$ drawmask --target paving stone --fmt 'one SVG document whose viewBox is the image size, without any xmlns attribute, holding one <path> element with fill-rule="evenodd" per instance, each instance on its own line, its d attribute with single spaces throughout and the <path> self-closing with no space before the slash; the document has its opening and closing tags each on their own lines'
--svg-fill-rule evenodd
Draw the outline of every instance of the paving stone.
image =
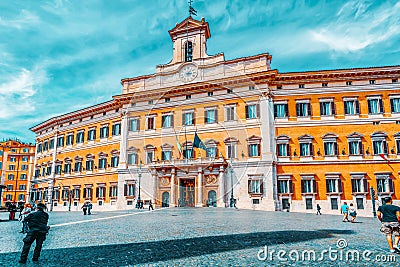
<svg viewBox="0 0 400 267">
<path fill-rule="evenodd" d="M 179 266 L 399 266 L 400 257 L 389 253 L 385 238 L 379 231 L 380 221 L 372 218 L 357 218 L 359 223 L 342 223 L 341 216 L 327 215 L 317 216 L 313 214 L 208 208 L 197 209 L 179 208 L 171 208 L 151 212 L 134 210 L 106 212 L 96 212 L 88 217 L 76 212 L 50 212 L 50 221 L 51 229 L 45 242 L 39 263 L 28 262 L 27 266 Z M 0 266 L 18 266 L 18 260 L 22 245 L 21 223 L 17 221 L 1 221 L 0 225 L 1 229 L 0 244 Z M 317 260 L 321 253 L 330 249 L 345 252 L 351 250 L 362 252 L 366 250 L 372 250 L 371 258 L 379 255 L 396 257 L 396 262 L 358 261 L 345 259 L 332 261 L 325 255 L 324 260 Z M 288 254 L 293 251 L 300 253 L 311 250 L 316 253 L 316 259 L 308 258 L 293 261 L 286 255 L 286 261 L 279 260 L 277 254 L 281 250 Z M 263 260 L 258 260 L 257 255 L 265 246 L 274 257 Z M 337 249 L 337 242 L 340 238 L 348 245 L 342 249 Z"/>
</svg>

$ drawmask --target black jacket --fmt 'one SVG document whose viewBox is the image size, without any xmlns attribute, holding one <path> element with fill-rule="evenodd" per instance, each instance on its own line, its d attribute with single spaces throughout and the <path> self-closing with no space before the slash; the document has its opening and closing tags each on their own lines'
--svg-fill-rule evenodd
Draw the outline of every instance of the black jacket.
<svg viewBox="0 0 400 267">
<path fill-rule="evenodd" d="M 31 232 L 35 231 L 43 233 L 47 233 L 48 231 L 48 226 L 47 226 L 49 215 L 45 212 L 41 210 L 38 210 L 38 211 L 31 213 L 27 216 L 25 217 L 24 221 L 27 221 L 28 223 L 30 233 Z"/>
</svg>

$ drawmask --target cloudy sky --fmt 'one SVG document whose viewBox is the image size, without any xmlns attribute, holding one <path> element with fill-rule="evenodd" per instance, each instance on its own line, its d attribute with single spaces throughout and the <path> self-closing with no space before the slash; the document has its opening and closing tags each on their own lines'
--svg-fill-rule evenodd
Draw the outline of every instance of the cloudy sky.
<svg viewBox="0 0 400 267">
<path fill-rule="evenodd" d="M 188 16 L 187 0 L 44 0 L 36 1 L 16 0 L 12 1 L 2 0 L 0 4 L 0 138 L 18 138 L 26 142 L 34 142 L 34 135 L 29 128 L 51 117 L 109 100 L 121 91 L 120 79 L 153 73 L 156 65 L 170 62 L 173 47 L 167 32 Z M 194 0 L 193 6 L 198 12 L 197 20 L 203 17 L 209 22 L 212 37 L 208 42 L 208 54 L 225 53 L 226 60 L 267 52 L 273 55 L 272 67 L 282 72 L 393 65 L 400 65 L 400 4 L 397 0 L 377 1 L 332 1 L 232 0 Z"/>
</svg>

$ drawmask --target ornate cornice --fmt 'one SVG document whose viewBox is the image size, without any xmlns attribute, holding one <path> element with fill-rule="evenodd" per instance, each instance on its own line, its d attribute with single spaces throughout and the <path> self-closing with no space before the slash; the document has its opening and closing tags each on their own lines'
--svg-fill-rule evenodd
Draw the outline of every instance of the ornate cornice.
<svg viewBox="0 0 400 267">
<path fill-rule="evenodd" d="M 114 100 L 109 101 L 105 102 L 92 106 L 88 107 L 75 111 L 58 116 L 49 119 L 45 121 L 30 128 L 30 130 L 36 133 L 44 129 L 51 127 L 55 127 L 64 123 L 90 116 L 98 114 L 99 112 L 103 112 L 115 109 L 121 107 L 118 102 Z"/>
<path fill-rule="evenodd" d="M 344 69 L 330 70 L 308 71 L 304 72 L 299 72 L 279 73 L 274 81 L 269 85 L 277 85 L 297 83 L 309 83 L 327 81 L 352 80 L 367 79 L 389 78 L 394 77 L 398 77 L 400 74 L 400 66 L 392 66 L 361 68 Z"/>
</svg>

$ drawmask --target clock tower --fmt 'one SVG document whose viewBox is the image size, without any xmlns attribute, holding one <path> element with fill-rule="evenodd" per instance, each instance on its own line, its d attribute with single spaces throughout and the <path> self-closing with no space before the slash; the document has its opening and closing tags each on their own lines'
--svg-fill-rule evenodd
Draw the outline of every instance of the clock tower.
<svg viewBox="0 0 400 267">
<path fill-rule="evenodd" d="M 207 51 L 207 39 L 211 37 L 208 21 L 207 23 L 203 17 L 200 21 L 194 19 L 190 16 L 180 23 L 176 25 L 173 29 L 169 31 L 170 36 L 173 42 L 173 57 L 171 62 L 166 65 L 171 65 L 179 63 L 191 62 L 195 62 L 201 59 L 208 58 Z"/>
</svg>

